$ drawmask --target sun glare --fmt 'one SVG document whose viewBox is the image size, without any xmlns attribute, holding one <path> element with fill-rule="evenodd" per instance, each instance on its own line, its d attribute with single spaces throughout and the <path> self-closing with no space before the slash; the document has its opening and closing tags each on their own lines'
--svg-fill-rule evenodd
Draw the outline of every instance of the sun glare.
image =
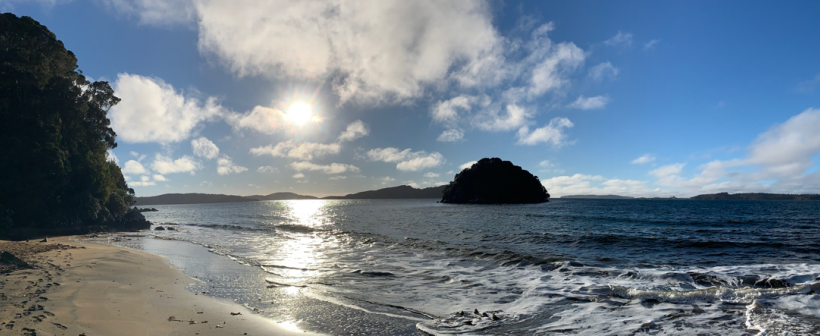
<svg viewBox="0 0 820 336">
<path fill-rule="evenodd" d="M 300 101 L 296 101 L 289 106 L 286 113 L 285 118 L 288 121 L 294 124 L 303 125 L 310 121 L 312 117 L 312 108 L 310 104 Z"/>
</svg>

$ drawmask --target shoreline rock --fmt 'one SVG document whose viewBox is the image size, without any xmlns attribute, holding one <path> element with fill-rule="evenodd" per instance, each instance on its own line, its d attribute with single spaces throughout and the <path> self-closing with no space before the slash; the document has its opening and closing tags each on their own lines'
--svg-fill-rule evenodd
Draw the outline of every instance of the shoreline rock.
<svg viewBox="0 0 820 336">
<path fill-rule="evenodd" d="M 469 204 L 520 204 L 548 202 L 550 196 L 538 178 L 519 166 L 515 166 L 509 161 L 504 161 L 499 158 L 484 158 L 457 174 L 452 182 L 445 187 L 440 203 Z"/>
</svg>

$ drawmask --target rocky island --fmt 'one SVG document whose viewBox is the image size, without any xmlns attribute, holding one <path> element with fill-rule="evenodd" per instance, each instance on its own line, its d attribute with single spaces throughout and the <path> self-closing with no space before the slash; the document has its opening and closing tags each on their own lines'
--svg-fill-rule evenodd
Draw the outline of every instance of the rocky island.
<svg viewBox="0 0 820 336">
<path fill-rule="evenodd" d="M 550 196 L 545 188 L 540 182 L 538 178 L 519 166 L 514 165 L 509 161 L 504 161 L 499 158 L 484 158 L 457 174 L 452 182 L 444 188 L 441 203 L 499 204 L 538 203 L 547 202 Z"/>
</svg>

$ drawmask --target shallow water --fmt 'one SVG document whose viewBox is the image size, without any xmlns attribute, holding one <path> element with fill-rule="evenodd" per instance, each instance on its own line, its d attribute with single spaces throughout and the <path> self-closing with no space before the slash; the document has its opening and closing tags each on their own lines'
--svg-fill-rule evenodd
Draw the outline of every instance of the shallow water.
<svg viewBox="0 0 820 336">
<path fill-rule="evenodd" d="M 309 330 L 340 334 L 501 334 L 573 334 L 596 335 L 668 334 L 683 335 L 789 335 L 820 333 L 820 222 L 820 202 L 728 201 L 557 200 L 545 204 L 489 206 L 437 204 L 434 200 L 311 200 L 156 206 L 160 211 L 145 213 L 151 222 L 178 230 L 152 231 L 156 236 L 201 244 L 212 252 L 230 257 L 236 268 L 191 266 L 197 263 L 181 257 L 171 261 L 204 281 L 191 289 L 234 300 L 264 311 L 265 315 Z M 153 243 L 145 241 L 142 247 L 150 250 Z M 475 308 L 488 316 L 473 314 Z"/>
</svg>

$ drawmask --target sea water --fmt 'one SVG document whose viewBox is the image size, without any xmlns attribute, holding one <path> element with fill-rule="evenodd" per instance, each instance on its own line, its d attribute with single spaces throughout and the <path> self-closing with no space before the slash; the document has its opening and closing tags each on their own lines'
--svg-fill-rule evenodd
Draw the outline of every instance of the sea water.
<svg viewBox="0 0 820 336">
<path fill-rule="evenodd" d="M 156 237 L 140 243 L 143 248 L 169 256 L 172 262 L 200 280 L 191 290 L 240 302 L 273 319 L 303 329 L 341 335 L 424 335 L 541 335 L 564 334 L 601 335 L 820 335 L 820 201 L 559 200 L 533 205 L 454 205 L 425 200 L 306 200 L 155 206 L 160 211 L 143 213 L 154 224 L 175 229 L 149 232 Z M 182 247 L 168 247 L 166 240 L 192 242 L 211 252 L 209 258 L 183 257 Z"/>
</svg>

